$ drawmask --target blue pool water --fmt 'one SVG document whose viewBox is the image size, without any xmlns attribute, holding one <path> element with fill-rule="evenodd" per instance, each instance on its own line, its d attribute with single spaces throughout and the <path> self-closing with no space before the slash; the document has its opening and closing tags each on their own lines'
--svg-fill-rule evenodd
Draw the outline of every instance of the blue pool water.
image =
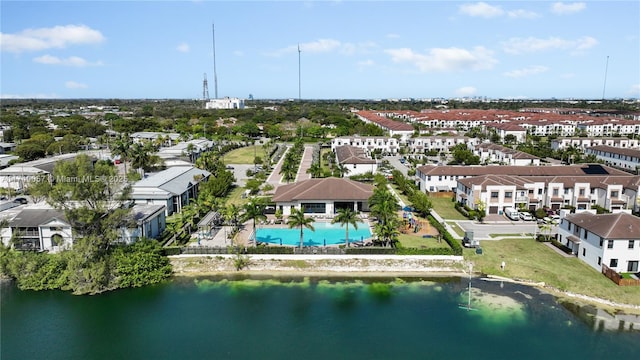
<svg viewBox="0 0 640 360">
<path fill-rule="evenodd" d="M 318 246 L 342 244 L 346 243 L 346 227 L 343 227 L 339 224 L 332 224 L 328 222 L 314 222 L 313 224 L 315 231 L 305 228 L 303 231 L 303 240 L 304 246 Z M 300 241 L 300 227 L 291 229 L 287 227 L 285 228 L 260 228 L 256 230 L 256 241 L 280 245 L 299 245 Z M 351 224 L 349 227 L 349 243 L 372 237 L 368 223 L 359 222 L 356 230 Z"/>
</svg>

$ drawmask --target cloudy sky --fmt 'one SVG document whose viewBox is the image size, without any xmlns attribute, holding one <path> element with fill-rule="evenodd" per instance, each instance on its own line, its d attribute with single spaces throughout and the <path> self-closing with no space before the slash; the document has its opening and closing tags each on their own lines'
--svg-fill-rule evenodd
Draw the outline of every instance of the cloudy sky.
<svg viewBox="0 0 640 360">
<path fill-rule="evenodd" d="M 201 98 L 204 73 L 208 79 L 210 96 L 215 97 L 212 24 L 215 24 L 216 60 L 218 97 L 297 98 L 300 70 L 301 96 L 306 99 L 357 99 L 483 96 L 491 98 L 600 98 L 640 98 L 640 1 L 531 2 L 393 1 L 171 1 L 85 1 L 39 2 L 2 0 L 1 5 L 1 66 L 0 95 L 5 98 L 27 97 L 62 98 Z"/>
</svg>

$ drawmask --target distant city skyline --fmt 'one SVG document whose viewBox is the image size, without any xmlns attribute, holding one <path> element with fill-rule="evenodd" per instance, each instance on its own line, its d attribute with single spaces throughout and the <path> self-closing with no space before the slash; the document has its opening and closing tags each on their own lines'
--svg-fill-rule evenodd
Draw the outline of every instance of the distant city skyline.
<svg viewBox="0 0 640 360">
<path fill-rule="evenodd" d="M 492 99 L 563 99 L 640 98 L 640 1 L 526 2 L 400 1 L 115 1 L 4 1 L 0 2 L 0 98 L 101 98 L 202 99 L 203 72 L 207 74 L 211 95 L 215 92 L 212 35 L 212 23 L 215 27 L 217 83 L 219 97 L 267 99 L 380 99 L 486 97 Z"/>
</svg>

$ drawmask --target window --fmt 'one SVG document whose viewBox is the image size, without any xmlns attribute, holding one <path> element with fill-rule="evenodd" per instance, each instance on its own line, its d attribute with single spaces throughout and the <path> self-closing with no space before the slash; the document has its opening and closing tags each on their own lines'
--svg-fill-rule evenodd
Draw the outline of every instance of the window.
<svg viewBox="0 0 640 360">
<path fill-rule="evenodd" d="M 543 193 L 543 189 L 538 189 L 538 195 L 542 195 Z"/>
<path fill-rule="evenodd" d="M 491 198 L 498 198 L 499 193 L 497 192 L 491 192 Z"/>
<path fill-rule="evenodd" d="M 612 240 L 608 240 L 607 248 L 610 249 L 614 248 L 613 247 L 613 245 L 614 241 Z"/>
<path fill-rule="evenodd" d="M 610 197 L 613 198 L 617 198 L 618 196 L 618 191 L 611 191 L 611 193 Z"/>
<path fill-rule="evenodd" d="M 601 265 L 601 260 L 602 260 L 600 256 L 598 258 L 597 264 L 600 265 Z"/>
<path fill-rule="evenodd" d="M 629 261 L 628 264 L 627 271 L 630 272 L 638 272 L 638 261 Z"/>
<path fill-rule="evenodd" d="M 580 189 L 579 190 L 579 196 L 584 196 L 585 194 L 585 190 L 586 189 L 582 188 Z"/>
<path fill-rule="evenodd" d="M 599 245 L 601 248 L 603 245 L 603 240 L 604 239 L 600 238 Z"/>
<path fill-rule="evenodd" d="M 557 197 L 559 194 L 559 189 L 555 188 L 554 188 L 552 193 L 553 195 L 553 196 Z"/>
<path fill-rule="evenodd" d="M 618 266 L 618 259 L 611 259 L 610 262 L 609 267 L 614 268 Z"/>
<path fill-rule="evenodd" d="M 512 198 L 512 192 L 505 192 L 505 198 Z"/>
<path fill-rule="evenodd" d="M 534 194 L 534 190 L 530 189 L 529 191 L 528 189 L 528 194 L 533 195 Z"/>
<path fill-rule="evenodd" d="M 564 194 L 567 195 L 569 194 L 569 189 L 567 188 L 565 189 L 564 190 Z"/>
<path fill-rule="evenodd" d="M 628 247 L 629 249 L 633 249 L 634 247 L 634 240 L 629 240 Z"/>
<path fill-rule="evenodd" d="M 586 255 L 586 250 L 584 247 L 583 250 L 582 256 L 585 257 Z"/>
</svg>

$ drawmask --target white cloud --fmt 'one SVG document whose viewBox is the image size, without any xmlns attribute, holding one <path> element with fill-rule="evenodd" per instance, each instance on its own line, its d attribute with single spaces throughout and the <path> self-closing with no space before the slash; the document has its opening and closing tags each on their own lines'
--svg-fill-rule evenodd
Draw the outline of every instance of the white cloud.
<svg viewBox="0 0 640 360">
<path fill-rule="evenodd" d="M 535 52 L 553 49 L 559 49 L 575 51 L 578 50 L 586 50 L 598 44 L 598 41 L 594 38 L 587 36 L 585 36 L 575 40 L 568 40 L 556 37 L 550 37 L 546 39 L 534 38 L 535 37 L 523 38 L 512 38 L 503 43 L 503 50 L 508 53 L 517 54 Z"/>
<path fill-rule="evenodd" d="M 88 86 L 86 84 L 80 83 L 73 81 L 69 81 L 65 82 L 65 87 L 71 89 L 81 89 L 88 88 Z"/>
<path fill-rule="evenodd" d="M 186 53 L 190 51 L 190 46 L 186 43 L 182 42 L 184 43 L 179 44 L 176 48 L 177 51 L 181 52 Z"/>
<path fill-rule="evenodd" d="M 640 84 L 632 84 L 628 92 L 629 95 L 638 98 L 636 97 L 640 97 Z"/>
<path fill-rule="evenodd" d="M 522 18 L 527 19 L 531 19 L 538 18 L 539 14 L 536 13 L 531 11 L 520 9 L 516 9 L 518 10 L 509 11 L 507 14 L 508 17 L 516 19 Z"/>
<path fill-rule="evenodd" d="M 43 64 L 52 65 L 60 65 L 78 67 L 94 66 L 98 66 L 102 65 L 102 62 L 98 62 L 92 63 L 80 57 L 74 56 L 69 57 L 65 59 L 54 56 L 47 54 L 33 59 L 34 62 Z"/>
<path fill-rule="evenodd" d="M 392 61 L 398 63 L 408 63 L 416 67 L 421 72 L 441 72 L 463 70 L 480 70 L 492 68 L 498 61 L 492 57 L 493 53 L 489 50 L 483 47 L 476 47 L 471 50 L 456 48 L 435 48 L 431 49 L 425 54 L 417 53 L 408 48 L 392 49 L 384 50 L 387 54 L 391 55 Z"/>
<path fill-rule="evenodd" d="M 545 72 L 549 69 L 548 68 L 544 66 L 533 66 L 525 68 L 509 71 L 502 74 L 508 77 L 519 78 L 537 74 Z"/>
<path fill-rule="evenodd" d="M 484 2 L 479 2 L 472 4 L 464 4 L 459 6 L 459 11 L 464 14 L 474 17 L 480 17 L 489 18 L 501 16 L 506 12 L 499 7 L 490 5 Z"/>
<path fill-rule="evenodd" d="M 2 51 L 18 53 L 26 51 L 39 51 L 54 48 L 65 48 L 72 45 L 93 44 L 99 43 L 105 40 L 101 32 L 90 28 L 84 25 L 68 25 L 64 26 L 57 26 L 50 28 L 27 29 L 15 34 L 0 33 L 0 46 Z"/>
<path fill-rule="evenodd" d="M 476 94 L 477 93 L 477 89 L 474 87 L 470 86 L 467 86 L 456 89 L 455 92 L 456 96 L 465 97 L 472 96 Z"/>
<path fill-rule="evenodd" d="M 264 54 L 267 56 L 277 57 L 292 53 L 296 53 L 299 48 L 302 54 L 309 53 L 323 53 L 338 52 L 349 55 L 366 52 L 370 49 L 377 46 L 374 42 L 352 43 L 343 43 L 334 39 L 318 39 L 320 40 L 293 45 Z"/>
<path fill-rule="evenodd" d="M 570 14 L 580 12 L 586 8 L 586 4 L 583 2 L 568 3 L 556 2 L 551 5 L 551 12 L 558 15 Z"/>
</svg>

